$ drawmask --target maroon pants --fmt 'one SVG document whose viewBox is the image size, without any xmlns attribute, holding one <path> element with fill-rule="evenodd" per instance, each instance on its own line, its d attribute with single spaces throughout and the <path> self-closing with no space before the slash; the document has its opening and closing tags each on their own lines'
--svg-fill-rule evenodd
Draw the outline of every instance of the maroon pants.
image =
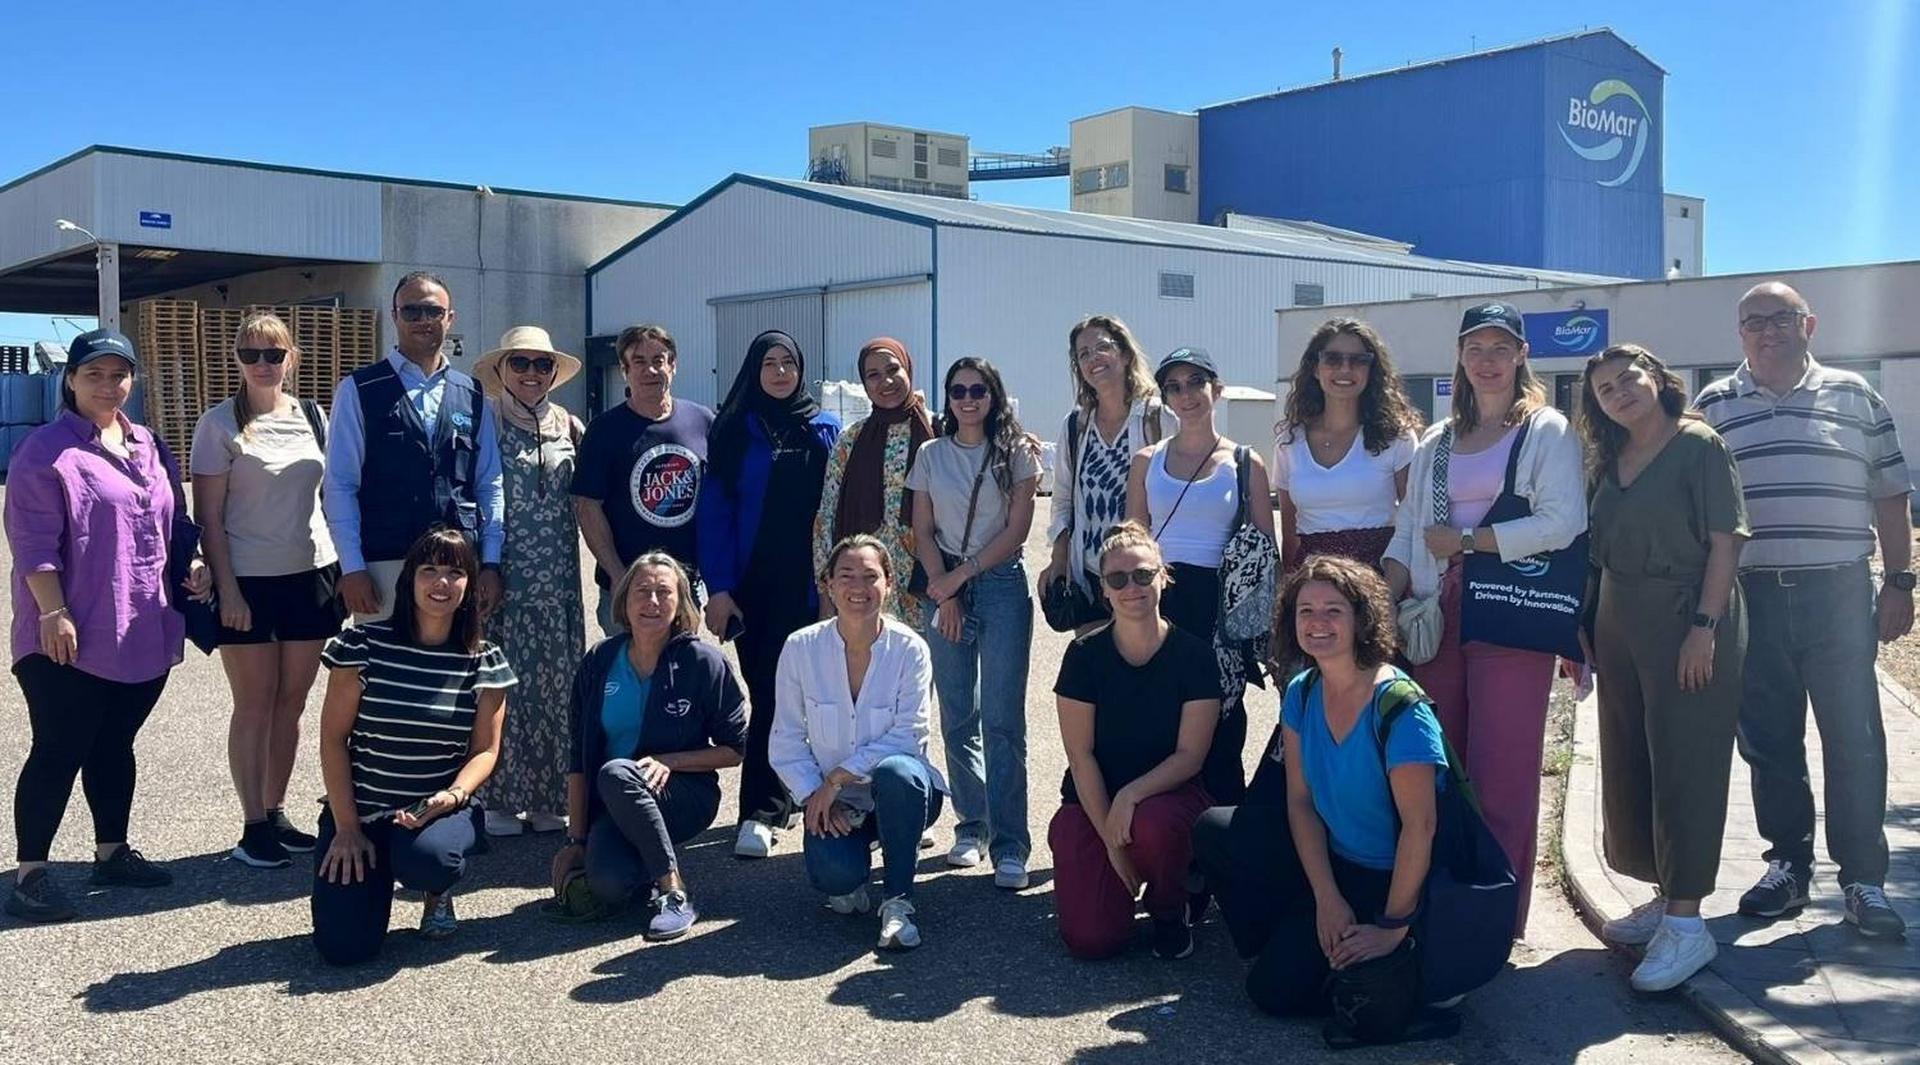
<svg viewBox="0 0 1920 1065">
<path fill-rule="evenodd" d="M 1048 833 L 1054 861 L 1054 895 L 1060 934 L 1071 955 L 1084 959 L 1101 959 L 1121 952 L 1130 944 L 1137 904 L 1109 862 L 1105 841 L 1078 803 L 1066 803 L 1054 815 Z M 1191 858 L 1193 824 L 1212 803 L 1205 790 L 1195 781 L 1143 801 L 1135 809 L 1129 855 L 1144 885 L 1147 913 L 1156 918 L 1182 918 L 1187 900 L 1186 878 Z"/>
</svg>

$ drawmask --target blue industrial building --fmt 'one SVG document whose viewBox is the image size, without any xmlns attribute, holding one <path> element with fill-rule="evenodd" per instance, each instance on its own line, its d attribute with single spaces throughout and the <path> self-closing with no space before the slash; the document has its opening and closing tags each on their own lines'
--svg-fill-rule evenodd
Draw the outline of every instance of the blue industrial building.
<svg viewBox="0 0 1920 1065">
<path fill-rule="evenodd" d="M 1200 221 L 1214 221 L 1228 212 L 1313 220 L 1413 243 L 1422 255 L 1638 278 L 1663 277 L 1663 70 L 1610 30 L 1602 29 L 1215 105 L 1198 110 Z"/>
</svg>

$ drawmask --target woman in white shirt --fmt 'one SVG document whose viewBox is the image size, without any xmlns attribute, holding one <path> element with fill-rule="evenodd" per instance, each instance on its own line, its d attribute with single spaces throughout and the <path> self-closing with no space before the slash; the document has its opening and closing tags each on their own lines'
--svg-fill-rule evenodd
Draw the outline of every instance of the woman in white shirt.
<svg viewBox="0 0 1920 1065">
<path fill-rule="evenodd" d="M 1404 493 L 1422 419 L 1409 400 L 1385 343 L 1368 323 L 1345 317 L 1327 320 L 1311 337 L 1292 380 L 1283 420 L 1278 429 L 1271 470 L 1280 513 L 1283 567 L 1291 571 L 1309 554 L 1329 554 L 1350 558 L 1377 567 L 1392 537 L 1396 506 Z"/>
<path fill-rule="evenodd" d="M 1461 639 L 1461 576 L 1466 553 L 1492 552 L 1508 563 L 1569 546 L 1588 526 L 1582 449 L 1567 420 L 1547 403 L 1544 387 L 1531 370 L 1521 317 L 1509 305 L 1493 302 L 1468 308 L 1460 329 L 1451 416 L 1425 432 L 1409 471 L 1408 487 L 1383 564 L 1392 599 L 1438 597 L 1443 629 L 1434 658 L 1410 671 L 1431 698 L 1444 731 L 1466 764 L 1492 834 L 1499 840 L 1522 884 L 1516 936 L 1524 933 L 1535 858 L 1541 764 L 1547 706 L 1554 673 L 1555 655 Z M 1515 492 L 1529 503 L 1531 516 L 1487 526 L 1483 520 L 1503 491 L 1510 456 L 1515 458 Z M 1449 520 L 1435 522 L 1435 488 L 1444 493 Z"/>
<path fill-rule="evenodd" d="M 883 883 L 878 946 L 882 949 L 910 949 L 920 944 L 911 898 L 921 833 L 938 818 L 946 783 L 928 759 L 933 668 L 927 644 L 917 633 L 882 610 L 895 580 L 886 546 L 868 533 L 844 538 L 829 553 L 822 579 L 837 616 L 801 629 L 786 640 L 777 668 L 777 699 L 769 746 L 771 766 L 797 801 L 804 803 L 804 859 L 810 882 L 828 896 L 828 907 L 840 914 L 867 913 L 873 908 L 866 884 L 871 872 L 870 846 L 877 840 L 882 857 Z"/>
<path fill-rule="evenodd" d="M 1069 370 L 1075 396 L 1074 409 L 1064 418 L 1053 461 L 1053 485 L 1047 534 L 1052 547 L 1051 559 L 1036 583 L 1043 599 L 1058 580 L 1075 583 L 1087 610 L 1076 629 L 1082 635 L 1110 615 L 1107 601 L 1100 591 L 1097 570 L 1101 546 L 1111 528 L 1126 517 L 1131 456 L 1164 438 L 1167 418 L 1143 350 L 1125 323 L 1108 315 L 1090 315 L 1069 329 Z"/>
<path fill-rule="evenodd" d="M 1170 583 L 1162 593 L 1161 613 L 1170 623 L 1214 645 L 1221 663 L 1222 713 L 1202 775 L 1202 782 L 1216 803 L 1237 804 L 1245 789 L 1241 755 L 1247 728 L 1244 693 L 1249 666 L 1243 655 L 1217 637 L 1220 594 L 1219 570 L 1227 543 L 1234 531 L 1239 504 L 1239 445 L 1216 431 L 1213 412 L 1224 389 L 1211 357 L 1201 348 L 1183 347 L 1162 358 L 1155 375 L 1167 405 L 1180 420 L 1177 434 L 1136 454 L 1132 462 L 1126 517 L 1151 530 L 1166 562 Z M 1255 451 L 1245 451 L 1251 522 L 1271 538 L 1274 531 L 1269 482 L 1264 462 Z"/>
</svg>

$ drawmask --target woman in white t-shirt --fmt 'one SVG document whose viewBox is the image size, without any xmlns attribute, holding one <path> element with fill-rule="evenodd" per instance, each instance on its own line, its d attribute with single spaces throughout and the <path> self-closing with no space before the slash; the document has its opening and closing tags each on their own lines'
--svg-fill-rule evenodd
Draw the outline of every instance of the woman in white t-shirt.
<svg viewBox="0 0 1920 1065">
<path fill-rule="evenodd" d="M 1357 319 L 1341 317 L 1328 320 L 1311 337 L 1296 371 L 1275 444 L 1271 473 L 1279 502 L 1283 567 L 1291 571 L 1310 553 L 1349 557 L 1377 568 L 1392 537 L 1397 504 L 1404 494 L 1422 420 L 1409 399 L 1385 343 L 1370 325 Z"/>
<path fill-rule="evenodd" d="M 286 323 L 270 313 L 253 313 L 244 320 L 233 343 L 241 384 L 234 394 L 201 414 L 190 451 L 194 510 L 202 526 L 205 557 L 214 577 L 220 621 L 220 655 L 235 702 L 227 740 L 230 769 L 242 806 L 243 829 L 232 856 L 253 868 L 289 866 L 291 854 L 313 851 L 315 837 L 291 825 L 284 812 L 285 795 L 299 744 L 299 721 L 317 671 L 324 642 L 340 631 L 342 616 L 334 591 L 340 570 L 318 498 L 325 467 L 325 418 L 318 406 L 284 391 L 300 360 Z"/>
</svg>

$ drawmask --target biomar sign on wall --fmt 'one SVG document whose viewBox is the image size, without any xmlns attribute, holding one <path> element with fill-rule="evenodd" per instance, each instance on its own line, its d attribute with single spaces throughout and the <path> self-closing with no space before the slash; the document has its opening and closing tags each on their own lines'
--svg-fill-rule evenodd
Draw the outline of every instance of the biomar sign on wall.
<svg viewBox="0 0 1920 1065">
<path fill-rule="evenodd" d="M 1585 93 L 1568 96 L 1558 130 L 1568 149 L 1593 165 L 1594 182 L 1603 187 L 1618 187 L 1632 180 L 1642 164 L 1652 132 L 1651 113 L 1641 94 L 1625 81 L 1617 78 L 1598 81 Z"/>
<path fill-rule="evenodd" d="M 1587 356 L 1603 351 L 1608 344 L 1609 312 L 1605 309 L 1576 309 L 1565 311 L 1523 314 L 1524 327 L 1531 356 L 1537 358 L 1564 356 Z"/>
</svg>

